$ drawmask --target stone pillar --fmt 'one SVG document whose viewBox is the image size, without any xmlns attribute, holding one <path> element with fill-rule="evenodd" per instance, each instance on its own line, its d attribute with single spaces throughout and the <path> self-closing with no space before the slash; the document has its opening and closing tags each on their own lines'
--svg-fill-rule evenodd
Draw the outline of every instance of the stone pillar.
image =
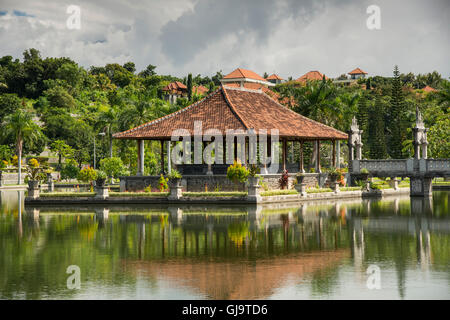
<svg viewBox="0 0 450 320">
<path fill-rule="evenodd" d="M 305 172 L 304 168 L 304 164 L 303 147 L 303 141 L 300 141 L 299 160 L 299 172 L 303 173 Z"/>
<path fill-rule="evenodd" d="M 138 140 L 138 166 L 137 175 L 139 176 L 143 176 L 144 174 L 144 140 Z"/>
<path fill-rule="evenodd" d="M 317 173 L 321 173 L 320 156 L 320 140 L 317 140 L 316 142 L 317 148 L 316 146 L 317 150 L 317 153 L 316 168 Z"/>
<path fill-rule="evenodd" d="M 430 177 L 418 176 L 411 176 L 410 179 L 410 196 L 432 197 L 432 178 Z"/>
<path fill-rule="evenodd" d="M 167 141 L 167 159 L 168 169 L 168 173 L 171 173 L 172 166 L 171 163 L 171 141 L 169 141 L 171 140 Z"/>
<path fill-rule="evenodd" d="M 164 165 L 165 167 L 164 160 L 164 141 L 162 140 L 160 140 L 161 152 L 161 172 L 164 176 L 165 172 L 165 168 Z"/>
<path fill-rule="evenodd" d="M 334 140 L 332 140 L 332 166 L 335 167 L 336 167 L 336 141 Z"/>
<path fill-rule="evenodd" d="M 283 170 L 286 170 L 286 161 L 287 147 L 287 143 L 286 139 L 283 139 L 282 142 L 282 156 L 283 166 Z"/>
<path fill-rule="evenodd" d="M 337 140 L 336 143 L 336 167 L 339 168 L 340 168 L 340 140 Z"/>
</svg>

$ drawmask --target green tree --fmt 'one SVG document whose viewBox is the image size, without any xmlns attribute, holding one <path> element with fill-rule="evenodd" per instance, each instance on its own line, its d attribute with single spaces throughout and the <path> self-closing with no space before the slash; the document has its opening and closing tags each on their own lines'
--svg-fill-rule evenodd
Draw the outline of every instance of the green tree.
<svg viewBox="0 0 450 320">
<path fill-rule="evenodd" d="M 438 118 L 436 122 L 429 130 L 427 136 L 429 141 L 429 145 L 430 157 L 437 158 L 450 158 L 450 114 L 445 114 Z"/>
<path fill-rule="evenodd" d="M 100 163 L 100 170 L 104 171 L 108 176 L 109 177 L 114 178 L 118 178 L 125 170 L 125 168 L 121 159 L 117 157 L 114 157 L 110 158 L 106 158 L 101 160 Z"/>
<path fill-rule="evenodd" d="M 363 94 L 358 103 L 358 111 L 356 116 L 359 127 L 363 131 L 362 135 L 363 149 L 362 148 L 363 157 L 367 157 L 369 152 L 369 145 L 368 141 L 369 133 L 369 111 L 367 95 Z"/>
<path fill-rule="evenodd" d="M 371 159 L 385 159 L 387 155 L 386 148 L 385 128 L 384 123 L 384 108 L 381 100 L 381 96 L 377 93 L 374 105 L 369 112 L 369 119 L 368 128 L 369 134 L 368 138 L 369 150 L 369 154 Z"/>
<path fill-rule="evenodd" d="M 0 97 L 0 124 L 2 123 L 4 118 L 6 115 L 14 113 L 19 107 L 20 109 L 21 102 L 20 98 L 15 94 L 1 94 Z"/>
<path fill-rule="evenodd" d="M 32 114 L 22 109 L 17 109 L 14 113 L 10 115 L 5 118 L 4 134 L 13 138 L 15 142 L 16 148 L 16 152 L 18 159 L 18 184 L 21 184 L 21 171 L 22 153 L 24 144 L 29 144 L 31 145 L 35 143 L 40 139 L 43 139 L 43 135 L 39 126 L 33 122 Z"/>
<path fill-rule="evenodd" d="M 74 150 L 62 140 L 55 140 L 50 146 L 50 150 L 57 153 L 58 155 L 58 167 L 61 168 L 61 165 L 62 157 L 67 158 L 72 157 L 74 154 Z"/>
<path fill-rule="evenodd" d="M 403 147 L 403 143 L 407 138 L 406 106 L 404 96 L 402 90 L 402 83 L 399 74 L 398 66 L 394 66 L 394 77 L 392 83 L 391 101 L 387 119 L 387 126 L 389 137 L 388 151 L 390 156 L 394 159 L 401 159 L 405 156 L 402 151 Z"/>
<path fill-rule="evenodd" d="M 191 101 L 192 99 L 192 91 L 193 87 L 192 78 L 192 74 L 188 74 L 187 83 L 187 88 L 188 100 Z"/>
</svg>

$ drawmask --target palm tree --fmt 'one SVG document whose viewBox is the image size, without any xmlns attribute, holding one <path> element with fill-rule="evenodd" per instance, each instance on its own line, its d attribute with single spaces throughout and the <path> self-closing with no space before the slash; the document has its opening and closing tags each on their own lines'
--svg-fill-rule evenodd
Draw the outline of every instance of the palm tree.
<svg viewBox="0 0 450 320">
<path fill-rule="evenodd" d="M 18 158 L 18 184 L 21 184 L 21 167 L 22 153 L 24 144 L 28 144 L 31 145 L 39 139 L 43 137 L 43 134 L 39 126 L 33 122 L 32 115 L 31 113 L 21 109 L 17 109 L 13 114 L 11 114 L 5 118 L 4 131 L 4 135 L 11 137 L 15 141 L 16 147 L 16 151 Z"/>
</svg>

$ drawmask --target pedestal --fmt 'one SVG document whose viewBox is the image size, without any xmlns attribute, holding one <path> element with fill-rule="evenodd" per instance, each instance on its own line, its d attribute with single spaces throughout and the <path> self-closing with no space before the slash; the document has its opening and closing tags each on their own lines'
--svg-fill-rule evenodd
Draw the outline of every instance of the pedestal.
<svg viewBox="0 0 450 320">
<path fill-rule="evenodd" d="M 306 188 L 307 184 L 305 183 L 299 183 L 295 185 L 294 188 L 298 191 L 301 196 L 305 197 L 307 195 L 306 190 Z"/>
<path fill-rule="evenodd" d="M 177 185 L 175 186 L 171 186 L 170 189 L 170 193 L 168 197 L 169 200 L 179 200 L 182 196 L 182 187 L 181 185 Z"/>
<path fill-rule="evenodd" d="M 333 193 L 339 193 L 340 191 L 340 183 L 338 182 L 331 182 L 331 186 L 333 191 L 335 192 Z"/>
<path fill-rule="evenodd" d="M 262 198 L 260 195 L 260 189 L 261 187 L 258 183 L 258 178 L 249 178 L 248 190 L 248 194 L 247 198 L 249 201 L 253 201 L 257 203 L 262 202 Z"/>
<path fill-rule="evenodd" d="M 96 192 L 95 199 L 100 199 L 104 200 L 108 198 L 109 196 L 109 194 L 108 187 L 104 186 L 102 187 L 96 187 L 95 190 Z"/>
<path fill-rule="evenodd" d="M 40 195 L 40 191 L 39 187 L 37 188 L 28 188 L 28 197 L 32 199 L 38 199 Z"/>
</svg>

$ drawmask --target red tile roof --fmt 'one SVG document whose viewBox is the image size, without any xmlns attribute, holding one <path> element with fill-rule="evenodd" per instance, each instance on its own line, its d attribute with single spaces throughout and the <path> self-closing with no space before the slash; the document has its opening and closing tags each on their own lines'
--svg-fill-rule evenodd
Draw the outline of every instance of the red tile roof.
<svg viewBox="0 0 450 320">
<path fill-rule="evenodd" d="M 283 80 L 282 78 L 275 74 L 273 74 L 269 76 L 266 80 Z"/>
<path fill-rule="evenodd" d="M 179 91 L 183 91 L 187 90 L 187 86 L 182 83 L 178 81 L 173 81 L 175 82 L 170 83 L 165 87 L 161 90 L 166 91 L 174 92 Z"/>
<path fill-rule="evenodd" d="M 368 73 L 359 68 L 357 68 L 348 73 L 348 74 L 352 75 L 350 74 L 368 74 Z"/>
<path fill-rule="evenodd" d="M 322 80 L 324 76 L 325 76 L 325 79 L 328 79 L 328 77 L 318 71 L 311 71 L 307 73 L 298 78 L 296 81 L 305 82 L 308 80 Z"/>
<path fill-rule="evenodd" d="M 425 92 L 434 92 L 439 91 L 435 89 L 427 85 L 428 86 L 425 86 L 422 90 Z"/>
<path fill-rule="evenodd" d="M 266 81 L 266 79 L 265 79 L 254 72 L 253 71 L 239 68 L 237 68 L 237 69 L 228 74 L 229 75 L 224 76 L 224 79 L 241 79 L 246 78 L 255 80 Z"/>
<path fill-rule="evenodd" d="M 244 130 L 254 129 L 256 133 L 265 128 L 269 134 L 271 129 L 278 129 L 280 137 L 296 139 L 347 139 L 347 134 L 318 122 L 305 117 L 281 105 L 262 92 L 243 88 L 222 87 L 198 102 L 174 113 L 126 131 L 114 134 L 114 138 L 125 139 L 157 139 L 169 140 L 174 129 L 188 129 L 192 136 L 194 132 L 194 121 L 202 121 L 202 127 L 204 131 L 210 129 L 219 129 L 224 135 L 227 129 L 240 129 Z"/>
<path fill-rule="evenodd" d="M 192 91 L 198 94 L 204 94 L 208 93 L 209 89 L 201 85 L 197 86 L 194 86 Z"/>
</svg>

